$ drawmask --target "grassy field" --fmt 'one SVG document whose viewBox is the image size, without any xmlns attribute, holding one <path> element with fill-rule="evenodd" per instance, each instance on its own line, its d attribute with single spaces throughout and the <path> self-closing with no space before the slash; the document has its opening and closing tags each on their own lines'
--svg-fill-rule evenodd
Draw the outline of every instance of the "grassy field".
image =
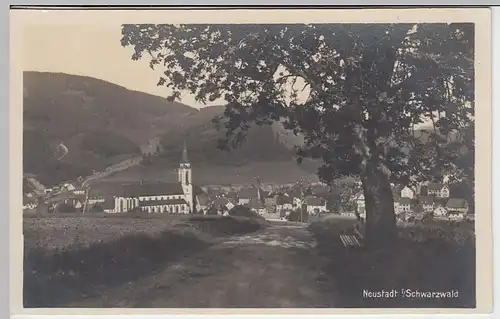
<svg viewBox="0 0 500 319">
<path fill-rule="evenodd" d="M 339 290 L 339 307 L 384 307 L 448 308 L 475 308 L 475 240 L 472 223 L 463 223 L 432 222 L 427 224 L 414 225 L 400 228 L 400 238 L 390 249 L 379 251 L 369 251 L 362 248 L 346 249 L 342 247 L 338 235 L 349 230 L 355 221 L 344 218 L 331 219 L 315 222 L 310 225 L 310 229 L 316 237 L 320 254 L 328 260 L 325 272 Z M 446 292 L 454 290 L 460 294 L 455 298 L 411 298 L 401 297 L 404 289 L 423 292 Z M 374 292 L 385 290 L 389 291 L 395 289 L 399 295 L 395 298 L 363 298 L 363 290 Z"/>
<path fill-rule="evenodd" d="M 173 216 L 154 216 L 143 217 L 107 215 L 109 216 L 74 216 L 24 217 L 24 307 L 48 307 L 61 306 L 73 300 L 98 296 L 101 290 L 128 282 L 132 282 L 142 276 L 156 272 L 178 258 L 210 246 L 221 236 L 242 234 L 256 231 L 265 226 L 265 222 L 241 217 Z"/>
</svg>

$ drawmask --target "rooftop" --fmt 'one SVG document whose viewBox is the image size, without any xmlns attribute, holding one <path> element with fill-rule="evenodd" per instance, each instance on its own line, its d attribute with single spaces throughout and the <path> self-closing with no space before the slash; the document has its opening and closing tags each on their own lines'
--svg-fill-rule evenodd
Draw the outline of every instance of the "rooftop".
<svg viewBox="0 0 500 319">
<path fill-rule="evenodd" d="M 171 195 L 183 195 L 184 193 L 182 187 L 180 183 L 165 183 L 157 182 L 155 183 L 145 183 L 127 184 L 123 185 L 123 196 L 126 197 L 152 196 Z"/>
</svg>

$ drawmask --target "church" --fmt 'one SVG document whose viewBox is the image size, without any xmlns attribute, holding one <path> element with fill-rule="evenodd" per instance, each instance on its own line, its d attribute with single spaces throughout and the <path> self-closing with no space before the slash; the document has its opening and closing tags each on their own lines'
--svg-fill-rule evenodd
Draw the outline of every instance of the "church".
<svg viewBox="0 0 500 319">
<path fill-rule="evenodd" d="M 121 213 L 135 211 L 154 213 L 188 214 L 195 211 L 195 199 L 194 188 L 192 182 L 192 169 L 187 154 L 187 148 L 184 142 L 181 162 L 178 171 L 178 182 L 174 183 L 158 182 L 143 182 L 123 185 L 122 193 L 114 198 L 115 204 L 114 212 Z"/>
</svg>

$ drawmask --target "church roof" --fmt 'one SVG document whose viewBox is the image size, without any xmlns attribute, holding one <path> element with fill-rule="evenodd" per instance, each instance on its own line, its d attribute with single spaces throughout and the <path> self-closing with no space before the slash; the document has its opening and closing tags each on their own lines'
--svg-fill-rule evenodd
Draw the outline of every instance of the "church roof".
<svg viewBox="0 0 500 319">
<path fill-rule="evenodd" d="M 166 200 L 147 200 L 139 201 L 139 207 L 150 206 L 169 205 L 186 204 L 188 203 L 183 199 L 168 199 Z"/>
<path fill-rule="evenodd" d="M 123 196 L 126 197 L 152 196 L 171 195 L 182 195 L 184 194 L 181 183 L 172 183 L 156 182 L 154 183 L 145 183 L 127 184 L 123 185 Z"/>
</svg>

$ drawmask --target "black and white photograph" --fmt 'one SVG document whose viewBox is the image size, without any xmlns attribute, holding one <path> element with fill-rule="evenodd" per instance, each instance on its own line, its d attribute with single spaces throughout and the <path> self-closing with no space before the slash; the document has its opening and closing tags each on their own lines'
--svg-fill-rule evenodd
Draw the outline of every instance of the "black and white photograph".
<svg viewBox="0 0 500 319">
<path fill-rule="evenodd" d="M 19 244 L 14 247 L 21 257 L 20 298 L 22 308 L 219 308 L 295 308 L 299 309 L 416 308 L 479 309 L 480 297 L 491 300 L 490 279 L 480 281 L 478 276 L 488 276 L 491 241 L 490 173 L 490 52 L 489 9 L 444 9 L 316 10 L 274 10 L 274 20 L 269 20 L 270 10 L 162 10 L 134 19 L 134 10 L 112 12 L 57 10 L 14 10 L 19 19 L 15 54 L 19 121 L 17 135 L 22 169 L 22 207 L 10 214 L 19 220 Z M 21 175 L 18 184 L 11 192 L 20 193 Z"/>
</svg>

